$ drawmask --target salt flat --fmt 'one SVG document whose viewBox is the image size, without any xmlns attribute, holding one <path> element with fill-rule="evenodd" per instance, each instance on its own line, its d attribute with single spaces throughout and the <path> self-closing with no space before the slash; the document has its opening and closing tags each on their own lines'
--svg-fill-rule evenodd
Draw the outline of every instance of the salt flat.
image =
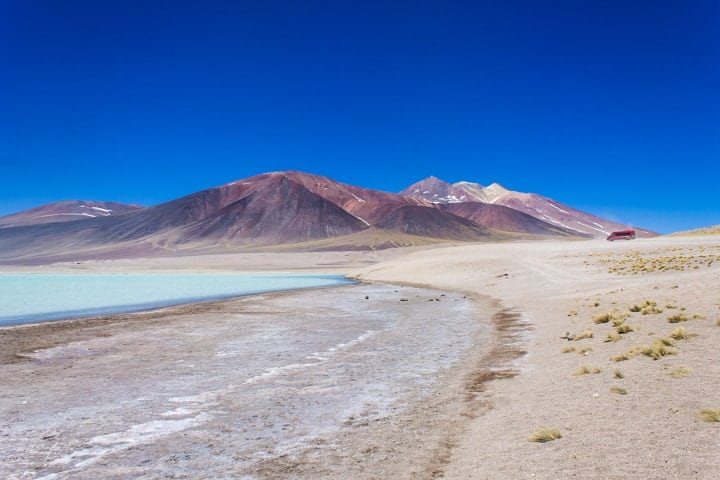
<svg viewBox="0 0 720 480">
<path fill-rule="evenodd" d="M 0 473 L 3 478 L 197 478 L 197 471 L 210 478 L 281 478 L 297 475 L 307 478 L 335 478 L 351 474 L 355 478 L 372 478 L 426 468 L 426 458 L 441 448 L 457 426 L 457 415 L 468 408 L 463 375 L 490 342 L 490 304 L 485 312 L 477 311 L 478 303 L 451 292 L 378 285 L 354 286 L 260 295 L 204 305 L 210 309 L 190 314 L 181 307 L 108 319 L 86 320 L 5 329 L 3 349 L 13 348 L 24 334 L 26 343 L 13 362 L 0 365 L 4 385 L 0 397 L 3 460 Z M 63 328 L 68 337 L 43 346 L 43 331 Z M 386 457 L 402 455 L 402 462 L 385 462 Z"/>
</svg>

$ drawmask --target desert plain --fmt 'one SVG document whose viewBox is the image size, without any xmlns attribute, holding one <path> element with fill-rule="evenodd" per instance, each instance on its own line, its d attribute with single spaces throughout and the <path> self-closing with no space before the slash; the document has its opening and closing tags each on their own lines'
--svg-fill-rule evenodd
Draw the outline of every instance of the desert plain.
<svg viewBox="0 0 720 480">
<path fill-rule="evenodd" d="M 310 272 L 344 274 L 360 281 L 355 286 L 261 295 L 129 314 L 0 328 L 0 473 L 3 478 L 419 478 L 488 479 L 577 478 L 712 479 L 720 466 L 720 424 L 712 416 L 720 417 L 718 348 L 720 336 L 720 236 L 667 236 L 626 241 L 537 241 L 429 246 L 371 252 L 298 252 L 209 255 L 2 267 L 2 272 L 100 272 L 155 271 Z"/>
</svg>

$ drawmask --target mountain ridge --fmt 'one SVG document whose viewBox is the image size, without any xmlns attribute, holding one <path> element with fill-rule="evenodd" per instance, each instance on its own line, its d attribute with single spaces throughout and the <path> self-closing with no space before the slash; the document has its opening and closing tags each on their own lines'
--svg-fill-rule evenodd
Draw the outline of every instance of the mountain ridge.
<svg viewBox="0 0 720 480">
<path fill-rule="evenodd" d="M 468 182 L 449 183 L 434 177 L 421 180 L 399 193 L 384 192 L 335 181 L 328 177 L 295 171 L 260 174 L 196 192 L 150 207 L 131 206 L 120 213 L 94 216 L 81 215 L 72 221 L 54 222 L 47 216 L 45 222 L 0 226 L 0 261 L 7 262 L 20 259 L 65 258 L 81 255 L 113 255 L 117 252 L 138 252 L 152 255 L 200 249 L 265 248 L 281 245 L 307 245 L 299 248 L 363 248 L 378 248 L 443 241 L 494 241 L 539 237 L 576 238 L 603 237 L 605 229 L 618 224 L 599 218 L 596 228 L 577 228 L 571 221 L 576 218 L 589 223 L 598 218 L 538 195 L 513 192 L 498 184 L 486 187 Z M 42 207 L 0 218 L 27 218 Z M 111 209 L 88 204 L 79 213 L 87 213 Z M 568 217 L 552 216 L 554 209 Z"/>
</svg>

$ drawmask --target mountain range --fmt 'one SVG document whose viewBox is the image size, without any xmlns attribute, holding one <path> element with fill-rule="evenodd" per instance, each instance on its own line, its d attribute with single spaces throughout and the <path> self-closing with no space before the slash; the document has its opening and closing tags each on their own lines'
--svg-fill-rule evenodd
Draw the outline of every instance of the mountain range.
<svg viewBox="0 0 720 480">
<path fill-rule="evenodd" d="M 611 231 L 629 227 L 578 210 L 537 194 L 513 192 L 496 183 L 487 187 L 471 182 L 449 183 L 431 176 L 396 194 L 364 188 L 338 182 L 326 177 L 301 172 L 289 171 L 262 174 L 198 192 L 151 207 L 106 202 L 76 201 L 57 202 L 0 218 L 0 262 L 34 263 L 58 260 L 223 251 L 240 249 L 285 248 L 312 250 L 372 249 L 427 244 L 449 241 L 499 241 L 523 238 L 581 238 L 604 237 Z M 639 235 L 652 236 L 653 232 L 637 229 Z"/>
</svg>

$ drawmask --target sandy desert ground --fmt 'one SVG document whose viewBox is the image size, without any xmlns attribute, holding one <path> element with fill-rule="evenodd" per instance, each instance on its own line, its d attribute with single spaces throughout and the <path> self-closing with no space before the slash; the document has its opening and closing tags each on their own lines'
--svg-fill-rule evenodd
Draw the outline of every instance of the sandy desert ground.
<svg viewBox="0 0 720 480">
<path fill-rule="evenodd" d="M 331 437 L 336 444 L 285 458 L 285 467 L 249 470 L 247 474 L 192 473 L 186 470 L 143 470 L 141 445 L 132 445 L 120 453 L 131 458 L 138 478 L 267 478 L 469 478 L 480 479 L 537 478 L 717 478 L 720 461 L 720 423 L 705 422 L 700 411 L 720 409 L 718 350 L 720 335 L 720 236 L 666 237 L 628 241 L 559 241 L 461 245 L 366 253 L 344 253 L 212 256 L 148 261 L 88 262 L 40 267 L 41 271 L 137 271 L 142 269 L 224 271 L 317 271 L 348 274 L 375 285 L 348 288 L 382 288 L 388 296 L 380 307 L 395 314 L 410 306 L 395 300 L 401 289 L 415 287 L 443 293 L 422 293 L 423 308 L 410 316 L 414 319 L 431 307 L 425 296 L 445 296 L 474 302 L 477 328 L 471 347 L 458 345 L 449 370 L 437 364 L 427 372 L 434 379 L 422 393 L 406 396 L 403 411 L 393 415 L 371 414 L 368 426 L 352 421 Z M 117 345 L 107 343 L 127 319 L 64 322 L 64 327 L 39 327 L 29 340 L 25 329 L 1 329 L 4 421 L 0 428 L 0 449 L 19 458 L 43 444 L 30 442 L 24 452 L 14 436 L 23 429 L 21 395 L 30 383 L 37 389 L 52 382 L 40 363 L 9 361 L 17 353 L 41 359 L 43 351 L 58 352 L 75 341 L 100 342 L 120 356 Z M 170 313 L 174 322 L 213 321 L 231 315 L 237 304 L 230 303 L 180 307 Z M 413 325 L 409 344 L 385 342 L 380 350 L 361 349 L 343 360 L 344 369 L 375 351 L 392 358 L 391 352 L 405 351 L 418 356 L 425 342 Z M 199 434 L 208 432 L 193 423 L 173 443 L 150 436 L 148 455 L 172 455 L 172 446 L 190 445 L 201 454 Z M 562 437 L 545 443 L 528 441 L 540 426 L 556 429 Z M 161 314 L 151 314 L 142 331 L 162 336 L 170 333 L 153 324 Z M 107 440 L 108 431 L 86 420 L 86 434 Z M 32 462 L 25 462 L 22 472 L 4 471 L 17 478 L 36 478 Z M 216 425 L 226 442 L 236 446 L 242 443 L 229 427 L 223 432 L 221 423 Z M 95 446 L 79 436 L 73 451 L 87 453 Z M 64 367 L 94 368 L 86 359 L 65 360 Z M 157 351 L 167 369 L 174 352 L 169 349 Z M 51 478 L 88 478 L 80 470 Z M 98 465 L 112 466 L 115 452 L 109 453 Z M 196 417 L 182 411 L 170 419 L 178 421 Z M 312 305 L 308 292 L 295 295 Z M 102 386 L 104 376 L 87 376 Z M 8 412 L 14 412 L 15 424 L 8 423 Z M 437 313 L 435 320 L 447 319 L 447 314 Z M 407 356 L 396 367 L 406 369 Z M 228 460 L 228 451 L 214 458 Z M 116 472 L 106 478 L 127 478 Z M 51 434 L 45 442 L 58 441 Z"/>
<path fill-rule="evenodd" d="M 582 242 L 465 246 L 419 252 L 363 270 L 361 277 L 373 281 L 402 282 L 467 292 L 482 292 L 523 313 L 531 327 L 518 377 L 489 383 L 484 393 L 491 408 L 474 419 L 453 453 L 443 475 L 447 478 L 503 479 L 508 478 L 716 479 L 720 461 L 720 423 L 704 422 L 699 412 L 720 409 L 718 346 L 720 341 L 720 237 L 664 237 L 621 242 L 592 241 Z M 563 437 L 545 444 L 527 441 L 539 425 L 558 430 Z M 667 354 L 656 359 L 637 351 L 661 339 L 673 344 Z M 633 330 L 621 335 L 613 324 L 627 325 Z M 608 323 L 598 323 L 607 312 L 612 315 Z M 593 337 L 580 339 L 587 330 Z M 568 331 L 574 340 L 563 339 Z"/>
</svg>

